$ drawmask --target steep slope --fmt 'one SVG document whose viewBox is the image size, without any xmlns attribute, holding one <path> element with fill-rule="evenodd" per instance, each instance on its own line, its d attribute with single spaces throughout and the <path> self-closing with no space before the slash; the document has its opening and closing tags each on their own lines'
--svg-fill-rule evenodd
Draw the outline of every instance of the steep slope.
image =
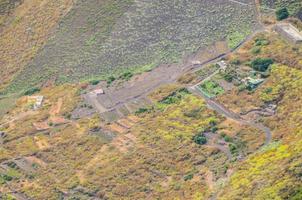
<svg viewBox="0 0 302 200">
<path fill-rule="evenodd" d="M 0 12 L 1 19 L 3 20 L 0 24 L 0 77 L 1 75 L 0 84 L 0 89 L 7 85 L 18 72 L 33 58 L 50 36 L 54 27 L 56 26 L 58 22 L 69 10 L 73 4 L 73 0 L 65 0 L 53 1 L 41 0 L 33 1 L 3 1 L 3 5 L 0 5 L 2 9 L 7 11 Z M 20 6 L 14 7 L 16 2 L 18 6 L 17 2 L 19 2 Z"/>
<path fill-rule="evenodd" d="M 238 169 L 231 178 L 230 182 L 221 193 L 219 199 L 235 199 L 239 198 L 252 199 L 301 199 L 301 167 L 302 163 L 301 150 L 302 139 L 301 130 L 301 100 L 297 95 L 301 93 L 302 83 L 302 74 L 300 70 L 293 69 L 286 66 L 275 66 L 272 71 L 272 76 L 269 81 L 261 90 L 264 94 L 267 88 L 278 88 L 279 93 L 275 94 L 272 99 L 281 98 L 278 108 L 278 114 L 267 121 L 270 126 L 274 128 L 274 134 L 275 142 L 253 155 L 244 162 L 238 166 Z M 257 98 L 259 97 L 256 93 L 252 98 Z M 295 102 L 293 105 L 293 99 Z"/>
<path fill-rule="evenodd" d="M 129 0 L 118 1 L 112 0 L 101 1 L 95 0 L 93 1 L 78 1 L 66 18 L 61 22 L 54 35 L 28 66 L 15 78 L 8 90 L 10 92 L 28 88 L 35 85 L 40 85 L 50 80 L 56 83 L 68 82 L 94 78 L 106 79 L 110 75 L 118 76 L 125 72 L 138 70 L 142 68 L 151 68 L 162 63 L 179 61 L 183 56 L 196 51 L 200 48 L 219 40 L 227 40 L 232 48 L 246 37 L 257 25 L 255 18 L 255 7 L 253 3 L 243 4 L 224 0 L 206 1 L 171 1 Z"/>
<path fill-rule="evenodd" d="M 253 92 L 241 92 L 236 90 L 219 98 L 221 102 L 232 110 L 246 112 L 242 110 L 251 110 L 254 108 L 260 108 L 271 103 L 277 105 L 276 115 L 268 117 L 261 117 L 259 120 L 263 122 L 272 129 L 273 135 L 273 142 L 268 146 L 257 151 L 246 160 L 237 166 L 234 174 L 219 193 L 219 199 L 236 199 L 240 198 L 249 199 L 301 199 L 301 168 L 302 164 L 301 149 L 302 136 L 301 133 L 301 106 L 302 104 L 300 96 L 302 85 L 301 60 L 301 45 L 293 45 L 285 41 L 275 34 L 267 34 L 258 35 L 257 37 L 267 41 L 267 45 L 260 47 L 260 51 L 255 55 L 258 57 L 271 57 L 278 63 L 272 67 L 269 77 L 263 86 Z M 252 50 L 255 46 L 257 39 L 249 43 L 229 59 L 240 59 L 240 62 L 248 62 L 256 57 Z"/>
</svg>

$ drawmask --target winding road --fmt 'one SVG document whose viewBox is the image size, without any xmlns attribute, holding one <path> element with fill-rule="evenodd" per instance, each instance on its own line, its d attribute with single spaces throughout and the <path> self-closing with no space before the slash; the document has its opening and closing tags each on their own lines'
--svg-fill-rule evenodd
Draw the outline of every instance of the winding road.
<svg viewBox="0 0 302 200">
<path fill-rule="evenodd" d="M 244 119 L 239 115 L 231 111 L 216 101 L 204 95 L 198 88 L 198 84 L 195 85 L 190 87 L 189 86 L 188 90 L 195 94 L 204 98 L 208 106 L 220 114 L 230 119 L 234 120 L 243 125 L 247 125 L 262 131 L 265 135 L 265 140 L 264 145 L 268 145 L 271 142 L 272 138 L 272 134 L 270 128 L 269 128 L 264 125 L 260 123 L 257 123 L 253 121 L 249 121 Z"/>
</svg>

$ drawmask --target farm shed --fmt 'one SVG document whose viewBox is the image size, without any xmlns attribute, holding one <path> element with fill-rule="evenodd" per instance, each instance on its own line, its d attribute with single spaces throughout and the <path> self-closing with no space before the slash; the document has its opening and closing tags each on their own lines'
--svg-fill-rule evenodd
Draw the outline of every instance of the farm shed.
<svg viewBox="0 0 302 200">
<path fill-rule="evenodd" d="M 297 28 L 292 25 L 288 23 L 280 23 L 275 26 L 276 33 L 277 32 L 284 38 L 294 44 L 301 44 L 302 42 L 302 34 Z"/>
</svg>

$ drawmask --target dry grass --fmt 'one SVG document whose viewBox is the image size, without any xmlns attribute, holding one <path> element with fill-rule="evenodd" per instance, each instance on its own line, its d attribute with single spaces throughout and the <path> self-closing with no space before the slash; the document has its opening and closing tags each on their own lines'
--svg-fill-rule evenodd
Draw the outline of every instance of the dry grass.
<svg viewBox="0 0 302 200">
<path fill-rule="evenodd" d="M 1 77 L 0 84 L 0 89 L 7 85 L 12 78 L 17 73 L 35 56 L 38 51 L 45 43 L 60 19 L 69 11 L 73 3 L 72 0 L 47 1 L 43 0 L 27 0 L 13 11 L 10 22 L 5 25 L 0 33 L 0 73 Z"/>
</svg>

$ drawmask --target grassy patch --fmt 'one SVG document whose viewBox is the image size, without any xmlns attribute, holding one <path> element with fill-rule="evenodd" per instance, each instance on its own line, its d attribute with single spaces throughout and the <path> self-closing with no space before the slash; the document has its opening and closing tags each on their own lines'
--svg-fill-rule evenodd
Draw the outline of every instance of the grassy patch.
<svg viewBox="0 0 302 200">
<path fill-rule="evenodd" d="M 211 64 L 213 65 L 207 65 L 195 73 L 202 79 L 204 79 L 213 73 L 217 70 L 219 69 L 219 65 L 215 64 Z"/>
<path fill-rule="evenodd" d="M 9 96 L 11 97 L 0 98 L 0 118 L 7 112 L 13 108 L 16 104 L 17 97 L 15 96 Z"/>
<path fill-rule="evenodd" d="M 251 31 L 247 29 L 245 32 L 239 31 L 235 31 L 228 34 L 227 39 L 228 44 L 229 48 L 233 49 L 237 47 L 247 36 L 250 32 Z"/>
<path fill-rule="evenodd" d="M 198 86 L 200 90 L 204 93 L 209 97 L 214 97 L 220 95 L 224 93 L 224 89 L 217 83 L 213 81 L 207 81 L 202 84 Z"/>
</svg>

